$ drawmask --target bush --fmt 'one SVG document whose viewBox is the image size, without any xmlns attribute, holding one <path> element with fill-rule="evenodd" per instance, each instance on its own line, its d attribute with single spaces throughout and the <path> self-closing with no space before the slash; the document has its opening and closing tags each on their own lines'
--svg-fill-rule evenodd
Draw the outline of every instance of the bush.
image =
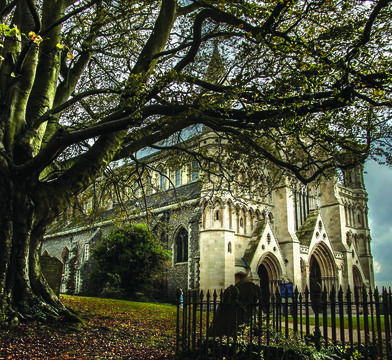
<svg viewBox="0 0 392 360">
<path fill-rule="evenodd" d="M 102 296 L 117 298 L 123 298 L 134 299 L 142 294 L 147 298 L 152 298 L 156 296 L 153 290 L 159 288 L 158 284 L 162 281 L 162 274 L 164 274 L 168 259 L 170 258 L 168 251 L 164 251 L 161 246 L 148 229 L 146 225 L 137 224 L 139 225 L 128 225 L 122 228 L 117 228 L 107 236 L 93 249 L 92 254 L 96 262 L 90 274 L 90 278 Z"/>
</svg>

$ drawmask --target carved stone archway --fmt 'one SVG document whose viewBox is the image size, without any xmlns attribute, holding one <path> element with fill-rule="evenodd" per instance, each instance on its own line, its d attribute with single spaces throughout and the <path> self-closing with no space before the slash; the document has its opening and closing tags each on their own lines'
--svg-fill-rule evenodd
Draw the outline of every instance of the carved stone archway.
<svg viewBox="0 0 392 360">
<path fill-rule="evenodd" d="M 328 247 L 325 243 L 321 242 L 315 246 L 312 252 L 309 263 L 309 277 L 310 291 L 312 288 L 312 284 L 315 281 L 319 282 L 323 290 L 326 289 L 329 293 L 334 285 L 336 289 L 337 281 L 336 267 L 333 255 Z"/>
<path fill-rule="evenodd" d="M 361 274 L 357 266 L 353 266 L 352 270 L 353 274 L 353 283 L 354 289 L 352 289 L 353 294 L 354 298 L 356 295 L 360 301 L 362 300 L 362 296 L 363 282 Z"/>
<path fill-rule="evenodd" d="M 259 263 L 257 270 L 260 281 L 260 286 L 262 293 L 269 294 L 273 294 L 276 292 L 277 288 L 281 284 L 282 280 L 282 271 L 278 260 L 274 254 L 268 253 L 264 256 L 263 256 Z"/>
</svg>

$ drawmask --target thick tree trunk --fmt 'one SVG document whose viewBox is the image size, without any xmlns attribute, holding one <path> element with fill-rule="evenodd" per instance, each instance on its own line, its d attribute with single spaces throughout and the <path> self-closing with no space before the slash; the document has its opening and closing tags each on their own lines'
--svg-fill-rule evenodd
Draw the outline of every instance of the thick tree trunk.
<svg viewBox="0 0 392 360">
<path fill-rule="evenodd" d="M 63 62 L 65 73 L 59 78 L 62 53 L 58 46 L 63 41 L 62 24 L 56 26 L 56 21 L 62 19 L 69 0 L 45 0 L 36 8 L 30 6 L 36 2 L 16 2 L 14 13 L 15 23 L 26 33 L 34 28 L 37 32 L 41 28 L 44 41 L 31 43 L 20 34 L 7 37 L 3 47 L 4 58 L 0 69 L 0 181 L 0 321 L 5 317 L 11 320 L 31 319 L 37 314 L 49 316 L 72 316 L 50 288 L 41 273 L 39 258 L 40 249 L 45 229 L 69 204 L 69 199 L 88 188 L 96 177 L 100 175 L 117 154 L 132 124 L 101 134 L 87 134 L 85 128 L 60 131 L 53 136 L 59 125 L 56 121 L 52 128 L 46 128 L 48 119 L 42 116 L 49 110 L 64 103 L 76 88 L 78 80 L 87 65 L 94 47 L 89 46 L 98 36 L 102 18 L 109 6 L 99 2 L 87 10 L 94 18 L 86 35 L 81 56 L 68 66 Z M 177 15 L 177 2 L 173 0 L 162 0 L 159 14 L 150 37 L 143 48 L 129 77 L 132 84 L 135 74 L 146 80 L 157 62 L 156 54 L 165 48 Z M 66 147 L 100 135 L 88 151 L 72 159 L 61 174 L 51 181 L 44 181 L 42 176 L 50 167 L 51 163 Z M 127 97 L 123 97 L 122 104 L 128 113 Z M 140 150 L 141 141 L 135 141 L 138 145 Z M 29 22 L 23 23 L 25 16 Z"/>
<path fill-rule="evenodd" d="M 39 257 L 40 248 L 47 223 L 45 214 L 39 214 L 33 200 L 20 184 L 9 182 L 7 187 L 0 186 L 1 192 L 0 196 L 2 200 L 0 210 L 0 246 L 1 250 L 0 261 L 0 319 L 14 322 L 26 320 L 51 318 L 63 316 L 76 319 L 67 308 L 63 305 L 49 286 L 41 273 Z M 4 177 L 1 181 L 4 186 Z"/>
</svg>

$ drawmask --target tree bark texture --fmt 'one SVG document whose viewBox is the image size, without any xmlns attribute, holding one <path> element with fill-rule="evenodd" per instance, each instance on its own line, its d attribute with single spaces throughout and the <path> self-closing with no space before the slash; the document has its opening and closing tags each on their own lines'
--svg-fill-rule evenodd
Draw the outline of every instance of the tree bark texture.
<svg viewBox="0 0 392 360">
<path fill-rule="evenodd" d="M 42 207 L 36 207 L 35 202 L 40 200 L 32 198 L 24 180 L 10 181 L 10 178 L 0 178 L 1 188 L 0 229 L 1 267 L 0 272 L 0 309 L 1 313 L 11 320 L 16 318 L 29 320 L 34 319 L 38 310 L 55 317 L 68 315 L 73 316 L 61 303 L 42 275 L 39 260 L 39 252 L 46 227 L 50 217 L 45 213 Z"/>
<path fill-rule="evenodd" d="M 72 161 L 53 182 L 40 181 L 55 159 L 68 146 L 78 141 L 72 131 L 64 131 L 59 124 L 59 117 L 56 113 L 51 117 L 43 116 L 54 107 L 62 106 L 75 90 L 82 75 L 90 61 L 93 52 L 91 48 L 106 20 L 102 17 L 106 8 L 98 1 L 92 1 L 88 9 L 91 13 L 90 26 L 82 43 L 83 50 L 80 56 L 67 67 L 65 53 L 59 44 L 63 41 L 61 30 L 63 26 L 62 20 L 69 5 L 75 6 L 71 9 L 76 15 L 84 10 L 77 7 L 77 2 L 45 0 L 35 2 L 30 0 L 15 2 L 13 22 L 20 28 L 10 36 L 5 36 L 2 51 L 4 57 L 0 71 L 0 200 L 0 318 L 15 321 L 35 319 L 37 312 L 46 316 L 75 318 L 59 300 L 42 275 L 39 258 L 42 241 L 47 227 L 69 204 L 71 199 L 84 190 L 96 179 L 114 158 L 128 132 L 127 126 L 122 126 L 118 131 L 101 134 L 91 149 Z M 172 0 L 163 0 L 153 33 L 160 36 L 151 36 L 141 53 L 143 58 L 137 62 L 130 74 L 136 74 L 146 79 L 156 63 L 152 56 L 163 50 L 175 19 L 176 2 Z M 33 41 L 40 30 L 44 37 L 43 41 Z M 34 29 L 37 33 L 31 34 Z"/>
</svg>

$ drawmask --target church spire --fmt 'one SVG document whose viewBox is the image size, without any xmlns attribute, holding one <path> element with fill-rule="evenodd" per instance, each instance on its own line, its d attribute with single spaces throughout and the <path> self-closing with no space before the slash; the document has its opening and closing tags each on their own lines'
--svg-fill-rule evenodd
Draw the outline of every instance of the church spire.
<svg viewBox="0 0 392 360">
<path fill-rule="evenodd" d="M 211 83 L 216 84 L 221 84 L 224 82 L 226 75 L 226 71 L 218 46 L 218 40 L 214 40 L 214 46 L 213 51 L 204 80 Z"/>
<path fill-rule="evenodd" d="M 363 176 L 363 164 L 359 164 L 355 168 L 343 171 L 344 177 L 344 184 L 346 187 L 355 188 L 365 188 Z"/>
</svg>

